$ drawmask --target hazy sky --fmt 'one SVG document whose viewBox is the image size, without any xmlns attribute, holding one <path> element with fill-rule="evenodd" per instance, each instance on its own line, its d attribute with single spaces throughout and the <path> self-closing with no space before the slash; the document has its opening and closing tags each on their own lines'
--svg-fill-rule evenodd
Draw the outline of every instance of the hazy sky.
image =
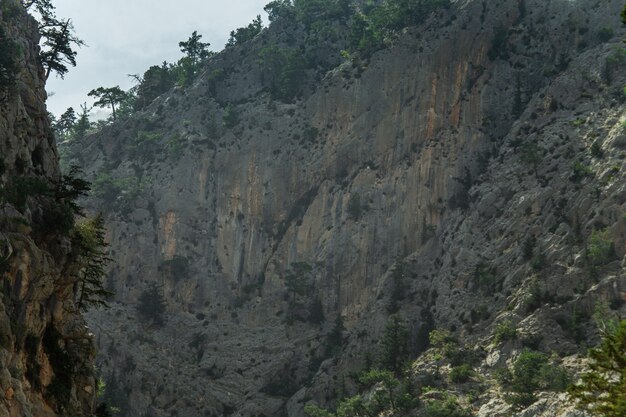
<svg viewBox="0 0 626 417">
<path fill-rule="evenodd" d="M 59 18 L 72 18 L 77 34 L 88 46 L 78 49 L 77 67 L 71 68 L 63 81 L 53 73 L 50 77 L 47 90 L 53 94 L 48 100 L 48 109 L 57 116 L 70 106 L 78 110 L 81 103 L 91 101 L 87 94 L 91 89 L 101 86 L 108 87 L 119 85 L 125 90 L 133 84 L 127 74 L 142 74 L 152 65 L 159 64 L 163 61 L 176 62 L 182 55 L 178 46 L 178 41 L 187 40 L 194 30 L 203 35 L 202 41 L 211 43 L 210 49 L 217 51 L 223 49 L 231 30 L 247 25 L 259 13 L 267 20 L 262 7 L 271 0 L 58 0 L 53 0 Z"/>
</svg>

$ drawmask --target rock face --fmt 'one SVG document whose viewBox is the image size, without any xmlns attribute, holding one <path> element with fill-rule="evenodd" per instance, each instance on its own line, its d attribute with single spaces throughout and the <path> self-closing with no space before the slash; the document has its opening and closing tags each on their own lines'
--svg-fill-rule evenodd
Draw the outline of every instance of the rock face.
<svg viewBox="0 0 626 417">
<path fill-rule="evenodd" d="M 506 319 L 522 333 L 535 336 L 537 349 L 565 354 L 577 354 L 579 341 L 596 338 L 590 318 L 599 299 L 624 313 L 626 236 L 624 159 L 626 151 L 623 57 L 615 49 L 624 35 L 617 17 L 623 2 L 504 0 L 498 2 L 460 1 L 416 27 L 404 30 L 393 46 L 375 53 L 367 63 L 344 63 L 323 74 L 293 104 L 271 101 L 257 61 L 259 48 L 281 39 L 278 24 L 242 46 L 228 49 L 212 59 L 194 85 L 162 95 L 146 109 L 78 143 L 67 145 L 68 162 L 81 164 L 93 177 L 96 195 L 89 204 L 106 213 L 114 262 L 107 285 L 118 294 L 111 310 L 91 312 L 89 319 L 96 331 L 102 372 L 112 389 L 108 398 L 128 416 L 279 416 L 301 416 L 308 400 L 330 405 L 339 388 L 339 376 L 362 368 L 366 352 L 374 353 L 389 313 L 399 311 L 410 329 L 413 357 L 425 349 L 429 329 L 449 329 L 473 345 L 489 346 L 496 324 Z M 162 327 L 136 312 L 140 297 L 156 282 L 168 306 Z M 327 339 L 340 315 L 346 326 L 339 355 L 329 356 Z M 471 405 L 483 415 L 498 415 L 497 391 L 486 392 Z M 558 415 L 563 399 L 548 396 L 524 415 Z M 483 365 L 487 374 L 504 362 L 522 345 L 492 351 Z M 306 296 L 289 289 L 295 276 L 306 283 Z M 566 323 L 580 313 L 579 338 Z M 589 248 L 610 247 L 595 258 Z M 223 74 L 217 86 L 212 74 Z M 597 35 L 602 27 L 610 38 Z"/>
<path fill-rule="evenodd" d="M 60 232 L 63 213 L 66 221 L 73 218 L 73 214 L 66 212 L 66 201 L 55 192 L 62 182 L 58 165 L 58 157 L 45 106 L 44 72 L 38 60 L 39 42 L 37 22 L 26 13 L 18 0 L 3 1 L 0 11 L 0 24 L 3 46 L 9 45 L 14 54 L 3 56 L 2 69 L 3 82 L 0 91 L 0 227 L 0 417 L 15 417 L 90 416 L 93 407 L 95 388 L 93 373 L 94 350 L 92 337 L 88 334 L 85 321 L 74 305 L 74 291 L 76 268 L 69 237 Z M 6 70 L 10 58 L 14 72 Z"/>
</svg>

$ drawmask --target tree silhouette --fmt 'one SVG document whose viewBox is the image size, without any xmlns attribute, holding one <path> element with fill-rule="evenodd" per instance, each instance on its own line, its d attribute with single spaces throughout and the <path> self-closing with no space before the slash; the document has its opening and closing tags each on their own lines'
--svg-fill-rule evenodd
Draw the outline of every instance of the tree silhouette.
<svg viewBox="0 0 626 417">
<path fill-rule="evenodd" d="M 116 120 L 117 117 L 116 112 L 116 106 L 123 102 L 127 97 L 127 93 L 121 90 L 119 86 L 108 88 L 100 87 L 96 89 L 91 90 L 88 94 L 88 96 L 98 99 L 94 102 L 94 106 L 104 108 L 111 107 L 112 111 L 113 120 Z"/>
<path fill-rule="evenodd" d="M 160 288 L 156 283 L 151 283 L 147 289 L 143 291 L 139 298 L 139 303 L 137 307 L 137 311 L 145 320 L 151 320 L 158 325 L 163 325 L 165 322 L 164 316 L 166 309 L 166 304 Z"/>
<path fill-rule="evenodd" d="M 50 0 L 30 0 L 21 2 L 27 10 L 32 10 L 39 16 L 39 31 L 43 40 L 39 58 L 45 70 L 45 78 L 48 79 L 52 71 L 55 71 L 62 79 L 68 71 L 68 65 L 76 66 L 76 59 L 77 53 L 73 48 L 85 45 L 83 41 L 76 36 L 74 30 L 71 19 L 60 19 L 56 17 L 55 9 Z"/>
<path fill-rule="evenodd" d="M 199 35 L 195 30 L 188 40 L 179 42 L 179 46 L 182 52 L 186 54 L 186 58 L 188 58 L 192 66 L 195 67 L 203 60 L 209 57 L 210 53 L 208 49 L 211 43 L 204 43 L 200 41 L 203 35 Z"/>
<path fill-rule="evenodd" d="M 408 357 L 408 350 L 407 346 L 408 338 L 408 332 L 400 317 L 396 313 L 389 318 L 385 328 L 384 333 L 380 341 L 381 355 L 380 360 L 383 367 L 397 374 L 401 371 L 402 366 Z"/>
</svg>

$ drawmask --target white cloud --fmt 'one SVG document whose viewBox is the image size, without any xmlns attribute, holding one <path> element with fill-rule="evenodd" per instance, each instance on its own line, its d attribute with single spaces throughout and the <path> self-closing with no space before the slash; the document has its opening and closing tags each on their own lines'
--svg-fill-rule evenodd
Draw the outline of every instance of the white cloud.
<svg viewBox="0 0 626 417">
<path fill-rule="evenodd" d="M 52 75 L 48 81 L 48 90 L 55 93 L 48 101 L 49 110 L 58 115 L 71 106 L 77 109 L 82 102 L 91 102 L 87 94 L 91 89 L 101 86 L 112 86 L 119 85 L 123 88 L 129 88 L 132 83 L 126 74 L 142 74 L 152 65 L 159 64 L 165 60 L 173 63 L 182 56 L 177 43 L 186 40 L 194 30 L 203 35 L 203 41 L 210 42 L 212 50 L 222 50 L 231 30 L 247 25 L 258 14 L 264 15 L 263 6 L 271 0 L 237 0 L 229 2 L 214 0 L 107 0 L 54 0 L 58 17 L 72 18 L 77 34 L 88 46 L 78 50 L 78 66 L 70 69 L 64 80 Z"/>
</svg>

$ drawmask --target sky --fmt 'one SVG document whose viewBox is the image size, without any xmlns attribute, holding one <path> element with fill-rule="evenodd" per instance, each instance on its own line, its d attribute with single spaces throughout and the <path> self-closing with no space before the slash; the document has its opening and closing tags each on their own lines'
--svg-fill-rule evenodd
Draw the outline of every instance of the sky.
<svg viewBox="0 0 626 417">
<path fill-rule="evenodd" d="M 211 43 L 210 49 L 216 51 L 223 49 L 231 30 L 248 25 L 258 13 L 267 21 L 263 8 L 271 0 L 65 0 L 53 0 L 59 18 L 72 18 L 77 36 L 87 44 L 78 50 L 77 67 L 71 67 L 63 80 L 53 73 L 46 84 L 49 93 L 48 110 L 58 116 L 71 106 L 78 111 L 82 103 L 89 105 L 94 101 L 86 95 L 90 90 L 101 86 L 112 87 L 117 85 L 126 90 L 132 86 L 132 81 L 128 74 L 143 74 L 150 66 L 160 64 L 165 60 L 175 63 L 182 55 L 178 43 L 187 39 L 195 29 L 203 36 L 202 41 Z M 97 117 L 105 114 L 94 109 Z"/>
</svg>

